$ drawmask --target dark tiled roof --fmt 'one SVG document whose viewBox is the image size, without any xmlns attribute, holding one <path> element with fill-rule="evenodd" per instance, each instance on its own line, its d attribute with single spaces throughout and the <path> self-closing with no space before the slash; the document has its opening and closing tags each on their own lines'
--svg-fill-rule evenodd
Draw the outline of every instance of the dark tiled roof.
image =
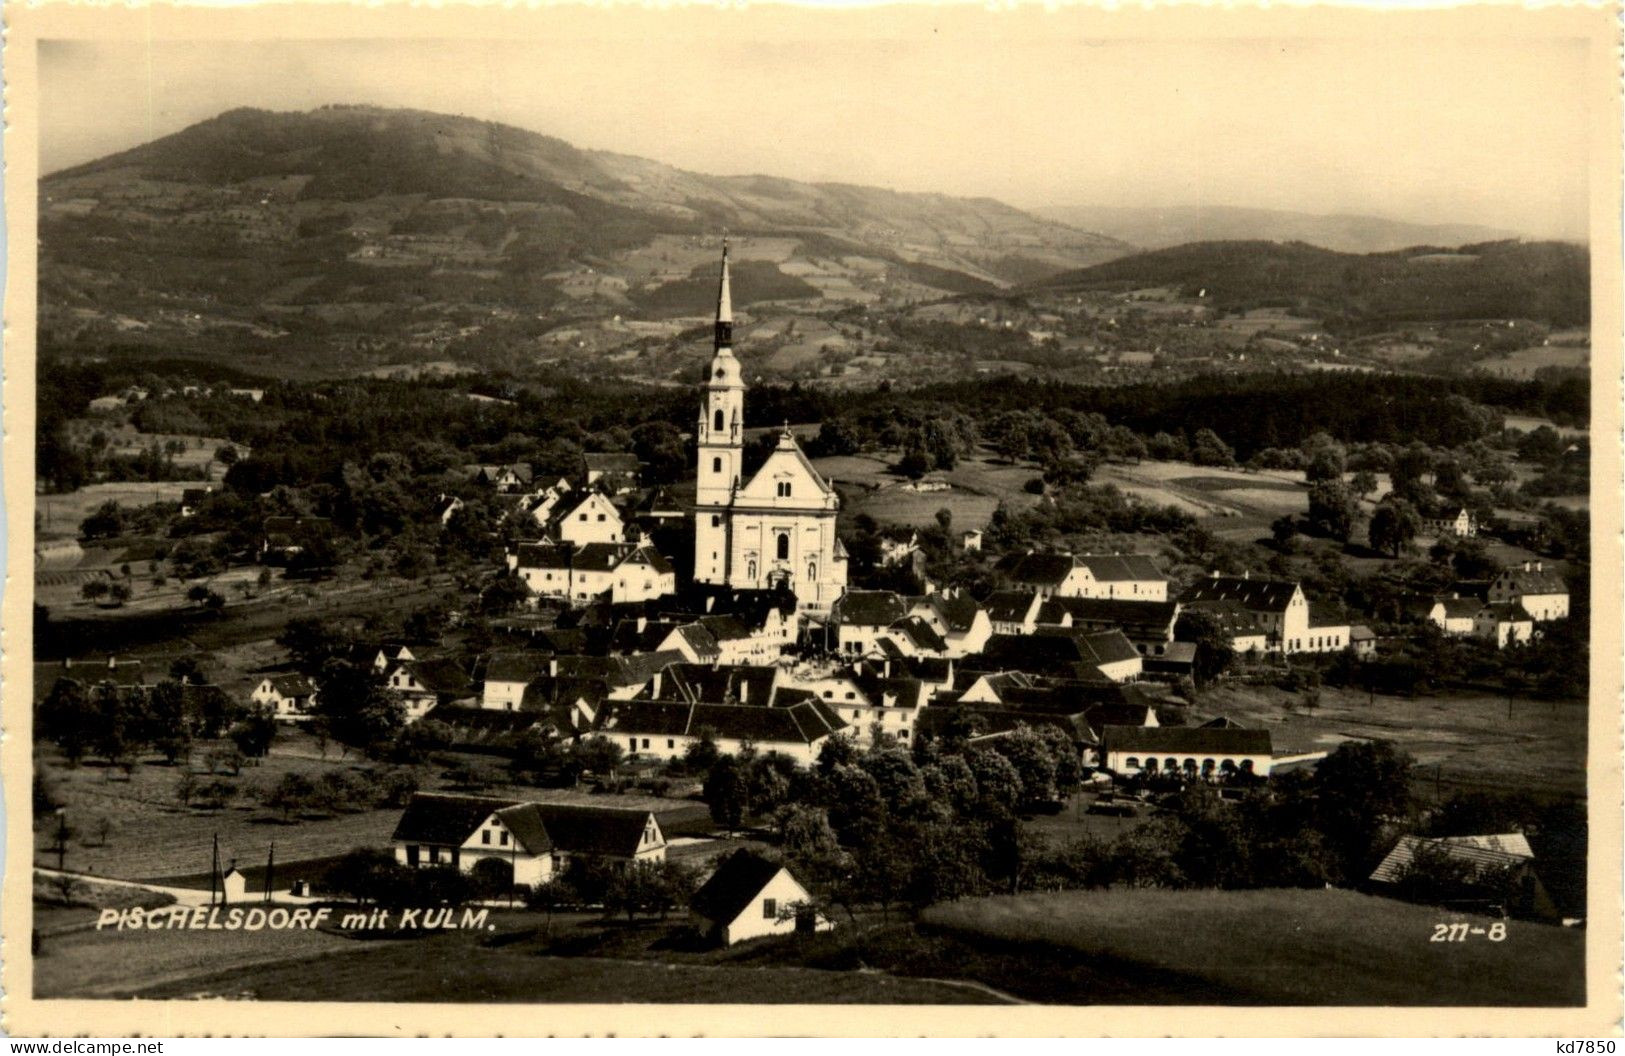
<svg viewBox="0 0 1625 1056">
<path fill-rule="evenodd" d="M 747 850 L 739 850 L 723 859 L 713 874 L 690 899 L 690 907 L 698 915 L 719 924 L 726 924 L 737 918 L 778 873 L 782 867 Z"/>
<path fill-rule="evenodd" d="M 1063 616 L 1070 615 L 1074 625 L 1107 626 L 1119 627 L 1127 632 L 1163 636 L 1170 632 L 1180 607 L 1177 602 L 1055 597 L 1043 602 L 1037 621 L 1044 624 L 1061 624 Z"/>
<path fill-rule="evenodd" d="M 1472 869 L 1476 876 L 1486 872 L 1522 866 L 1533 860 L 1533 854 L 1522 834 L 1515 833 L 1502 836 L 1477 836 L 1431 839 L 1413 835 L 1402 836 L 1396 845 L 1378 865 L 1369 878 L 1372 882 L 1397 883 L 1423 847 L 1430 848 Z"/>
<path fill-rule="evenodd" d="M 892 591 L 853 591 L 849 590 L 833 604 L 830 620 L 837 625 L 887 627 L 906 615 L 907 608 L 902 597 Z"/>
<path fill-rule="evenodd" d="M 1000 561 L 997 567 L 1008 575 L 1012 581 L 1052 587 L 1059 585 L 1074 569 L 1074 560 L 1070 555 L 1034 553 L 1014 556 Z"/>
<path fill-rule="evenodd" d="M 1003 590 L 992 593 L 984 602 L 984 606 L 991 620 L 1002 622 L 1013 622 L 1023 620 L 1033 604 L 1035 593 L 1029 590 Z"/>
<path fill-rule="evenodd" d="M 614 702 L 601 716 L 600 731 L 611 736 L 620 733 L 667 737 L 698 734 L 701 729 L 710 728 L 718 738 L 748 740 L 758 744 L 783 743 L 810 744 L 847 726 L 831 710 L 816 702 L 806 701 L 786 707 L 632 700 Z"/>
<path fill-rule="evenodd" d="M 930 608 L 950 633 L 963 634 L 974 626 L 976 616 L 981 610 L 981 606 L 966 593 L 958 592 L 951 596 L 939 592 L 908 598 L 910 608 L 916 610 L 922 607 Z"/>
<path fill-rule="evenodd" d="M 1532 622 L 1533 618 L 1520 604 L 1513 602 L 1508 603 L 1489 603 L 1482 606 L 1475 618 L 1491 618 L 1501 623 L 1526 622 Z"/>
<path fill-rule="evenodd" d="M 696 622 L 708 632 L 717 643 L 750 639 L 753 635 L 752 630 L 740 618 L 730 615 L 700 617 Z"/>
<path fill-rule="evenodd" d="M 391 837 L 394 841 L 461 846 L 491 814 L 498 814 L 528 853 L 539 854 L 554 849 L 575 853 L 628 857 L 636 855 L 651 814 L 644 810 L 569 804 L 528 802 L 509 799 L 429 793 L 414 794 Z"/>
<path fill-rule="evenodd" d="M 1568 594 L 1568 588 L 1564 580 L 1555 572 L 1547 570 L 1536 571 L 1518 568 L 1504 571 L 1495 581 L 1496 585 L 1520 594 Z"/>
<path fill-rule="evenodd" d="M 918 650 L 940 653 L 947 651 L 948 645 L 937 632 L 919 616 L 909 616 L 892 624 L 888 630 L 908 637 Z"/>
<path fill-rule="evenodd" d="M 270 677 L 269 681 L 273 690 L 284 697 L 295 698 L 306 697 L 315 693 L 316 688 L 309 679 L 302 675 L 293 674 Z"/>
<path fill-rule="evenodd" d="M 549 673 L 552 656 L 535 652 L 503 652 L 491 654 L 486 662 L 484 677 L 486 682 L 518 682 L 527 683 L 538 677 Z"/>
<path fill-rule="evenodd" d="M 1187 603 L 1221 600 L 1236 600 L 1250 610 L 1261 612 L 1284 612 L 1298 585 L 1294 582 L 1261 578 L 1218 576 L 1197 581 L 1186 591 L 1181 600 Z"/>
<path fill-rule="evenodd" d="M 1485 603 L 1477 597 L 1451 597 L 1434 599 L 1435 604 L 1443 606 L 1445 619 L 1473 619 Z"/>
<path fill-rule="evenodd" d="M 1213 618 L 1222 632 L 1230 636 L 1263 634 L 1268 631 L 1253 611 L 1235 599 L 1185 600 L 1181 602 L 1185 609 L 1206 614 Z"/>
<path fill-rule="evenodd" d="M 1271 755 L 1271 738 L 1268 730 L 1204 727 L 1129 727 L 1108 725 L 1101 730 L 1102 751 L 1181 754 Z"/>
<path fill-rule="evenodd" d="M 418 660 L 406 662 L 405 667 L 424 688 L 438 694 L 455 694 L 467 691 L 470 687 L 467 675 L 456 662 L 448 659 Z"/>
<path fill-rule="evenodd" d="M 745 665 L 712 666 L 699 664 L 675 663 L 665 668 L 660 681 L 658 699 L 721 704 L 730 702 L 765 706 L 773 702 L 773 689 L 778 670 L 773 667 Z M 654 699 L 656 695 L 651 684 L 642 693 L 646 698 Z"/>
<path fill-rule="evenodd" d="M 1051 725 L 1059 729 L 1076 744 L 1092 744 L 1095 739 L 1082 716 L 1051 712 L 1033 712 L 1019 709 L 978 706 L 934 706 L 921 711 L 916 721 L 917 730 L 921 736 L 942 737 L 958 723 L 972 724 L 978 737 L 1005 734 L 1023 725 L 1036 729 Z"/>
<path fill-rule="evenodd" d="M 1122 554 L 1118 555 L 1080 555 L 1075 558 L 1075 564 L 1087 568 L 1097 581 L 1108 582 L 1163 580 L 1167 578 L 1148 555 L 1138 554 Z"/>
</svg>

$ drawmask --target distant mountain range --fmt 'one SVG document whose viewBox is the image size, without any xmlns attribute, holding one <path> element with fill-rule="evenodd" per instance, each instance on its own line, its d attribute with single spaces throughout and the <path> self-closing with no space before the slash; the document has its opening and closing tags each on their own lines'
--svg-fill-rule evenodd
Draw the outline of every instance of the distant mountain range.
<svg viewBox="0 0 1625 1056">
<path fill-rule="evenodd" d="M 1469 224 L 1418 224 L 1381 217 L 1356 215 L 1322 215 L 1277 210 L 1216 206 L 1125 207 L 1108 206 L 1074 206 L 1037 209 L 1036 214 L 1070 225 L 1098 232 L 1150 250 L 1194 242 L 1215 241 L 1245 241 L 1302 242 L 1337 251 L 1353 253 L 1385 252 L 1416 246 L 1454 246 L 1515 238 L 1516 232 Z"/>
<path fill-rule="evenodd" d="M 1562 326 L 1585 326 L 1590 316 L 1589 254 L 1585 247 L 1569 243 L 1501 241 L 1450 248 L 1425 247 L 1371 254 L 1342 253 L 1299 242 L 1228 241 L 1189 244 L 1132 255 L 1048 278 L 1029 287 L 1036 292 L 1128 291 L 1150 288 L 1171 289 L 1223 309 L 1283 306 L 1320 318 L 1361 327 L 1413 321 L 1531 319 Z"/>
<path fill-rule="evenodd" d="M 298 114 L 236 109 L 136 148 L 49 175 L 41 181 L 42 306 L 66 323 L 151 326 L 151 306 L 185 310 L 205 325 L 222 316 L 270 330 L 286 329 L 283 308 L 387 303 L 415 311 L 430 303 L 467 305 L 476 311 L 617 312 L 644 318 L 703 312 L 704 298 L 687 298 L 688 288 L 713 269 L 720 234 L 732 233 L 741 268 L 755 269 L 754 282 L 740 284 L 741 297 L 856 303 L 997 290 L 1122 255 L 1134 247 L 994 201 L 754 176 L 712 177 L 631 156 L 579 149 L 555 138 L 501 124 L 419 111 L 336 105 Z"/>
</svg>

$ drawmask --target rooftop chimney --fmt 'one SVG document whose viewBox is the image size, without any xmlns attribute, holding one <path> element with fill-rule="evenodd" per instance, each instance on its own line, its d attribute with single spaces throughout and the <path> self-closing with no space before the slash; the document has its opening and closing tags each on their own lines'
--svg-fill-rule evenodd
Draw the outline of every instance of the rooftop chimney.
<svg viewBox="0 0 1625 1056">
<path fill-rule="evenodd" d="M 117 662 L 115 656 L 110 654 L 107 659 L 107 666 L 109 670 L 114 670 L 117 666 Z"/>
</svg>

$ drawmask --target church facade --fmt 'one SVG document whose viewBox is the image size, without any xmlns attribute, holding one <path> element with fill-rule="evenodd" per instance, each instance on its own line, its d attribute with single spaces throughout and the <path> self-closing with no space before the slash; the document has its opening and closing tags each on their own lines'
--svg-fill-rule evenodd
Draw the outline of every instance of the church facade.
<svg viewBox="0 0 1625 1056">
<path fill-rule="evenodd" d="M 745 589 L 791 588 L 803 612 L 824 613 L 845 590 L 848 560 L 835 532 L 840 496 L 812 465 L 787 428 L 764 464 L 745 482 L 743 474 L 745 388 L 739 363 L 732 351 L 732 315 L 728 249 L 724 243 L 714 335 L 714 354 L 707 373 L 698 427 L 694 573 L 696 581 Z"/>
</svg>

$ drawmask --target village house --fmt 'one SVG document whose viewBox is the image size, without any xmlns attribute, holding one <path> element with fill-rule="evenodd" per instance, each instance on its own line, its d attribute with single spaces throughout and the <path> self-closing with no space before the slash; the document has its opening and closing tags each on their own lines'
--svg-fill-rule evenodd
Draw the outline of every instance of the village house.
<svg viewBox="0 0 1625 1056">
<path fill-rule="evenodd" d="M 1120 630 L 1144 656 L 1164 656 L 1174 641 L 1174 632 L 1180 610 L 1179 602 L 1057 597 L 1045 601 L 1037 617 L 1038 625 L 1089 630 Z"/>
<path fill-rule="evenodd" d="M 1046 600 L 1053 597 L 1073 597 L 1167 601 L 1168 581 L 1149 556 L 1137 554 L 1087 555 L 1029 553 L 1007 556 L 995 566 L 1016 588 L 1038 591 Z"/>
<path fill-rule="evenodd" d="M 989 595 L 983 603 L 993 634 L 1031 634 L 1036 629 L 1039 615 L 1046 598 L 1041 592 L 1034 590 L 998 590 Z"/>
<path fill-rule="evenodd" d="M 1475 597 L 1463 597 L 1454 595 L 1429 599 L 1412 608 L 1443 633 L 1450 636 L 1466 637 L 1474 633 L 1476 616 L 1486 603 L 1482 599 Z"/>
<path fill-rule="evenodd" d="M 391 835 L 397 862 L 410 868 L 447 867 L 466 873 L 491 871 L 512 885 L 542 885 L 563 872 L 573 858 L 600 859 L 623 868 L 637 862 L 659 862 L 665 859 L 666 842 L 657 820 L 648 810 L 589 805 L 531 802 L 486 797 L 415 793 Z"/>
<path fill-rule="evenodd" d="M 297 674 L 264 677 L 250 694 L 250 699 L 255 705 L 271 709 L 275 718 L 285 721 L 303 721 L 308 719 L 316 703 L 317 693 L 315 685 L 305 676 Z"/>
<path fill-rule="evenodd" d="M 1520 605 L 1537 623 L 1568 618 L 1570 602 L 1569 590 L 1562 577 L 1554 571 L 1544 569 L 1541 561 L 1524 561 L 1521 567 L 1504 570 L 1491 582 L 1488 592 L 1488 600 L 1493 603 L 1514 603 Z"/>
<path fill-rule="evenodd" d="M 909 615 L 891 625 L 877 640 L 878 652 L 882 657 L 896 659 L 927 657 L 943 658 L 951 655 L 948 643 L 923 617 Z"/>
<path fill-rule="evenodd" d="M 1435 855 L 1451 863 L 1460 873 L 1459 886 L 1453 894 L 1459 902 L 1500 901 L 1499 911 L 1525 919 L 1554 920 L 1560 915 L 1535 870 L 1535 854 L 1523 832 L 1431 838 L 1405 834 L 1375 868 L 1367 881 L 1377 893 L 1387 894 L 1404 882 L 1420 856 Z"/>
<path fill-rule="evenodd" d="M 492 654 L 486 661 L 484 667 L 484 679 L 481 691 L 481 708 L 512 711 L 516 709 L 523 698 L 526 687 L 538 678 L 551 673 L 555 662 L 554 658 L 538 652 L 503 652 Z"/>
<path fill-rule="evenodd" d="M 912 743 L 919 716 L 930 702 L 934 687 L 922 679 L 908 675 L 891 675 L 875 672 L 870 665 L 859 664 L 827 675 L 797 678 L 793 686 L 811 694 L 830 708 L 849 725 L 848 733 L 861 740 L 876 731 L 895 737 L 899 743 L 906 746 Z"/>
<path fill-rule="evenodd" d="M 666 761 L 682 757 L 692 745 L 709 736 L 722 754 L 737 754 L 749 746 L 762 753 L 780 753 L 803 765 L 813 765 L 827 738 L 846 729 L 847 724 L 814 698 L 786 705 L 693 703 L 674 700 L 639 700 L 606 702 L 599 716 L 596 731 L 622 747 L 629 756 Z"/>
<path fill-rule="evenodd" d="M 1472 636 L 1494 643 L 1497 649 L 1503 649 L 1509 646 L 1528 644 L 1534 637 L 1535 621 L 1519 604 L 1506 602 L 1492 602 L 1482 605 L 1474 615 Z"/>
<path fill-rule="evenodd" d="M 1287 653 L 1340 651 L 1348 645 L 1348 624 L 1321 614 L 1318 622 L 1300 585 L 1294 582 L 1252 577 L 1246 573 L 1241 576 L 1224 576 L 1216 573 L 1193 584 L 1179 599 L 1188 609 L 1203 603 L 1221 601 L 1236 602 L 1253 614 L 1266 632 L 1266 651 Z"/>
<path fill-rule="evenodd" d="M 599 491 L 590 491 L 574 506 L 561 513 L 552 527 L 556 540 L 579 548 L 591 544 L 613 544 L 628 541 L 626 527 L 619 510 Z"/>
<path fill-rule="evenodd" d="M 634 453 L 585 453 L 583 457 L 584 483 L 590 488 L 597 486 L 614 495 L 625 494 L 637 488 L 643 466 Z"/>
<path fill-rule="evenodd" d="M 1106 726 L 1101 734 L 1101 757 L 1105 768 L 1124 777 L 1143 773 L 1174 772 L 1191 779 L 1209 780 L 1237 772 L 1268 776 L 1273 755 L 1269 730 L 1207 727 L 1137 727 Z"/>
<path fill-rule="evenodd" d="M 713 873 L 691 898 L 690 905 L 694 925 L 701 935 L 724 946 L 759 937 L 833 929 L 835 923 L 814 909 L 811 895 L 786 867 L 769 861 L 754 852 L 741 849 L 722 859 Z"/>
<path fill-rule="evenodd" d="M 979 552 L 983 549 L 983 542 L 984 534 L 982 530 L 972 529 L 960 533 L 960 549 L 966 553 Z"/>
<path fill-rule="evenodd" d="M 979 657 L 967 659 L 966 663 L 982 670 L 1022 671 L 1033 674 L 1123 682 L 1138 679 L 1143 672 L 1143 657 L 1119 630 L 1093 632 L 1041 626 L 1031 635 L 994 634 Z"/>
<path fill-rule="evenodd" d="M 462 499 L 456 496 L 442 493 L 438 498 L 434 510 L 435 519 L 443 526 L 449 524 L 454 515 L 460 510 L 464 508 L 464 503 Z"/>
<path fill-rule="evenodd" d="M 861 591 L 849 590 L 836 601 L 830 611 L 829 623 L 836 631 L 836 650 L 844 655 L 867 655 L 880 652 L 879 640 L 893 624 L 908 614 L 908 608 L 902 596 L 890 591 Z"/>
<path fill-rule="evenodd" d="M 452 659 L 414 660 L 397 663 L 384 674 L 384 685 L 400 699 L 404 707 L 406 722 L 415 722 L 438 704 L 449 703 L 473 697 L 472 687 L 466 674 Z"/>
<path fill-rule="evenodd" d="M 880 562 L 883 567 L 896 567 L 913 563 L 912 559 L 921 553 L 917 531 L 905 528 L 887 530 L 880 539 Z"/>
<path fill-rule="evenodd" d="M 956 658 L 980 652 L 994 631 L 992 622 L 987 612 L 966 592 L 955 588 L 907 599 L 908 615 L 922 620 L 943 639 L 946 646 L 946 656 Z"/>
<path fill-rule="evenodd" d="M 1233 652 L 1240 656 L 1261 655 L 1270 650 L 1271 633 L 1258 615 L 1240 602 L 1234 599 L 1192 600 L 1188 596 L 1181 599 L 1182 610 L 1190 612 L 1201 612 L 1214 623 Z"/>
<path fill-rule="evenodd" d="M 536 597 L 560 599 L 579 607 L 603 596 L 615 603 L 647 601 L 673 592 L 676 587 L 675 572 L 654 547 L 627 543 L 590 543 L 577 549 L 569 546 L 540 543 L 521 543 L 517 550 L 508 554 L 508 567 L 521 577 Z"/>
<path fill-rule="evenodd" d="M 1436 511 L 1434 516 L 1424 519 L 1424 532 L 1435 537 L 1449 537 L 1466 538 L 1476 536 L 1478 527 L 1476 519 L 1471 511 L 1465 507 L 1454 507 Z"/>
</svg>

